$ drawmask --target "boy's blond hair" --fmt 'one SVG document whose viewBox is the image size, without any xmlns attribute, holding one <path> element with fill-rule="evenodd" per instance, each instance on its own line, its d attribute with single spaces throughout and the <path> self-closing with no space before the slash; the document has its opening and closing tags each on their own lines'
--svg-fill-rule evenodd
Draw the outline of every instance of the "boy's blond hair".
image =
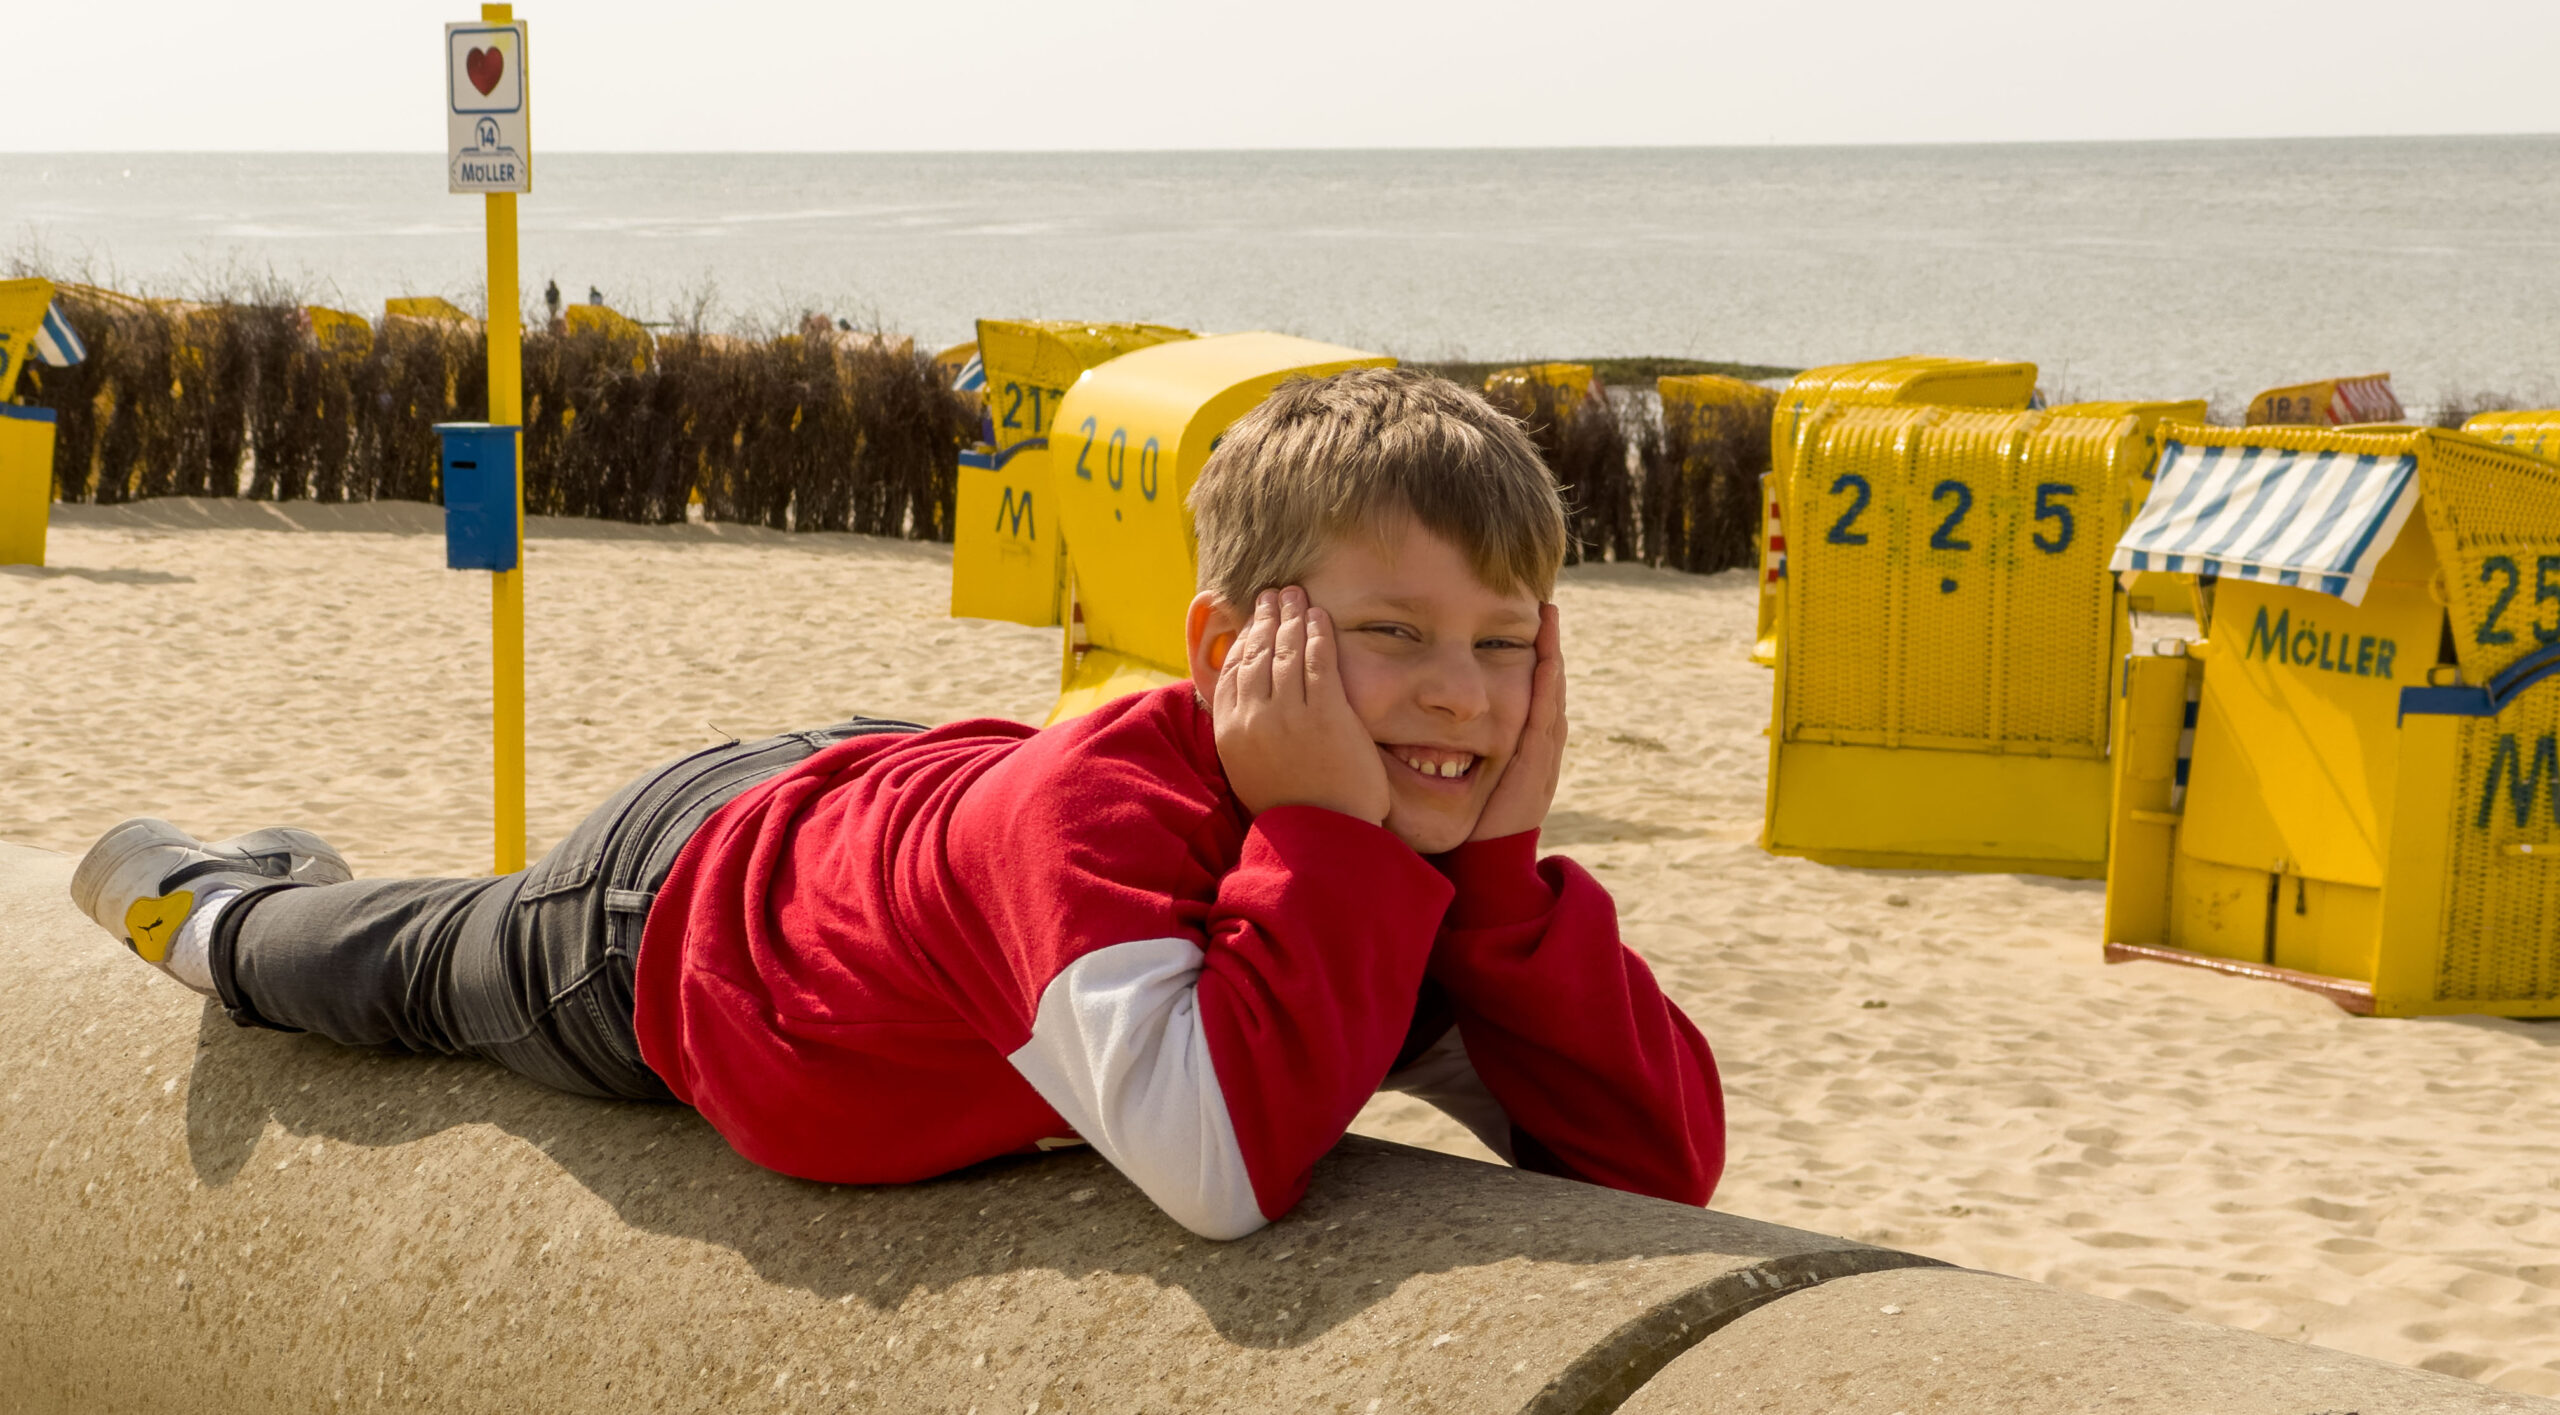
<svg viewBox="0 0 2560 1415">
<path fill-rule="evenodd" d="M 1378 534 L 1406 515 L 1460 549 L 1484 585 L 1505 595 L 1525 589 L 1543 602 L 1551 597 L 1567 534 L 1556 483 L 1519 423 L 1470 390 L 1430 374 L 1404 369 L 1359 369 L 1319 379 L 1293 378 L 1231 426 L 1205 463 L 1188 497 L 1197 544 L 1199 586 L 1238 606 L 1262 590 L 1302 581 L 1336 540 L 1356 533 Z"/>
</svg>

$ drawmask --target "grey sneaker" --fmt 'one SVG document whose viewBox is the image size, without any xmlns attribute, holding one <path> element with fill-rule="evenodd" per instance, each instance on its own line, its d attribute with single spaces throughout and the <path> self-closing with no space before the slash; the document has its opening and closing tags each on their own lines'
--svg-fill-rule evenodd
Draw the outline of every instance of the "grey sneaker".
<svg viewBox="0 0 2560 1415">
<path fill-rule="evenodd" d="M 312 884 L 343 883 L 353 876 L 339 851 L 311 831 L 288 827 L 267 828 L 213 843 L 202 842 L 164 820 L 139 816 L 114 825 L 82 856 L 70 885 L 74 904 L 150 964 L 164 965 L 178 930 L 192 911 L 196 894 L 184 885 L 220 874 L 231 888 L 275 879 Z"/>
</svg>

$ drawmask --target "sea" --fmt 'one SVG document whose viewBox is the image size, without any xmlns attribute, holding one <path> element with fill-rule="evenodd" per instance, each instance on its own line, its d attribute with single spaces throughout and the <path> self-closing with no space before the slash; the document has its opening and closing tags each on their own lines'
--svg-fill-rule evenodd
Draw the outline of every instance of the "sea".
<svg viewBox="0 0 2560 1415">
<path fill-rule="evenodd" d="M 1273 329 L 1423 360 L 1663 355 L 1792 367 L 1917 352 L 2035 360 L 2049 398 L 2206 396 L 2233 412 L 2256 388 L 2388 370 L 2412 409 L 2493 393 L 2547 406 L 2560 397 L 2560 136 L 1965 146 L 906 154 L 535 154 L 535 191 L 521 199 L 523 300 L 538 311 L 546 284 L 646 320 L 776 329 L 813 312 L 940 346 L 968 339 L 979 316 L 1158 321 L 1206 331 Z M 361 312 L 406 293 L 483 305 L 482 200 L 448 194 L 437 154 L 0 154 L 0 261 L 147 294 L 201 296 L 266 288 Z"/>
</svg>

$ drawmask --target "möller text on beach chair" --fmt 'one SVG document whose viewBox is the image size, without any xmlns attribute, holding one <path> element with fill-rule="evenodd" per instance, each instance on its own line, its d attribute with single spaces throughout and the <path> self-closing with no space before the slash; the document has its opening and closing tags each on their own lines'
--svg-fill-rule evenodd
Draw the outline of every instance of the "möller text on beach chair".
<svg viewBox="0 0 2560 1415">
<path fill-rule="evenodd" d="M 2012 410 L 2026 410 L 2034 397 L 2037 371 L 2033 363 L 1995 362 L 1934 356 L 1904 357 L 1812 369 L 1799 374 L 1777 401 L 1771 428 L 1771 471 L 1761 500 L 1766 522 L 1760 540 L 1759 604 L 1752 660 L 1775 668 L 1787 569 L 1787 547 L 1781 514 L 1782 488 L 1790 472 L 1810 413 L 1827 402 L 1853 406 L 1920 405 Z"/>
<path fill-rule="evenodd" d="M 1933 406 L 1863 407 L 1829 403 L 1803 416 L 1781 501 L 1791 533 L 1773 706 L 1771 762 L 1762 844 L 1771 851 L 1851 866 L 2023 872 L 2094 878 L 2104 873 L 2108 847 L 2110 708 L 2127 625 L 2123 594 L 2106 565 L 2126 508 L 2138 504 L 2155 443 L 2152 427 L 2138 416 L 2073 417 L 2044 412 L 1981 412 Z"/>
<path fill-rule="evenodd" d="M 1060 697 L 1048 721 L 1070 719 L 1115 698 L 1186 677 L 1183 611 L 1195 592 L 1196 553 L 1186 505 L 1190 487 L 1226 428 L 1288 378 L 1394 365 L 1389 357 L 1279 334 L 1240 333 L 1161 343 L 1094 367 L 1070 387 L 1056 414 L 1047 460 L 1069 555 L 1071 595 L 1082 619 L 1066 631 Z"/>
<path fill-rule="evenodd" d="M 1090 369 L 1134 350 L 1195 337 L 1188 330 L 1154 324 L 979 320 L 976 350 L 991 442 L 971 447 L 960 454 L 955 503 L 951 616 L 1004 620 L 1044 628 L 1070 620 L 1068 552 L 1057 518 L 1057 495 L 1049 474 L 1048 436 L 1067 391 Z"/>
<path fill-rule="evenodd" d="M 2197 575 L 2204 640 L 2146 646 L 2129 659 L 2120 715 L 2105 935 L 2109 960 L 2158 959 L 2292 981 L 2360 1013 L 2560 1015 L 2560 608 L 2560 468 L 2465 433 L 2406 428 L 2178 428 L 2168 430 L 2152 495 L 2116 548 L 2114 568 Z"/>
</svg>

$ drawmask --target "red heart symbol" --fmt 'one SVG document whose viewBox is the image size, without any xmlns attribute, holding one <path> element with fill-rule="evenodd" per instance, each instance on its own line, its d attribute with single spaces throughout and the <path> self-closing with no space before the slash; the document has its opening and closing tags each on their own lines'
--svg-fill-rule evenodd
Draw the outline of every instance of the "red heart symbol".
<svg viewBox="0 0 2560 1415">
<path fill-rule="evenodd" d="M 497 48 L 473 48 L 466 54 L 466 75 L 482 96 L 490 94 L 499 81 L 504 71 L 504 56 Z"/>
</svg>

